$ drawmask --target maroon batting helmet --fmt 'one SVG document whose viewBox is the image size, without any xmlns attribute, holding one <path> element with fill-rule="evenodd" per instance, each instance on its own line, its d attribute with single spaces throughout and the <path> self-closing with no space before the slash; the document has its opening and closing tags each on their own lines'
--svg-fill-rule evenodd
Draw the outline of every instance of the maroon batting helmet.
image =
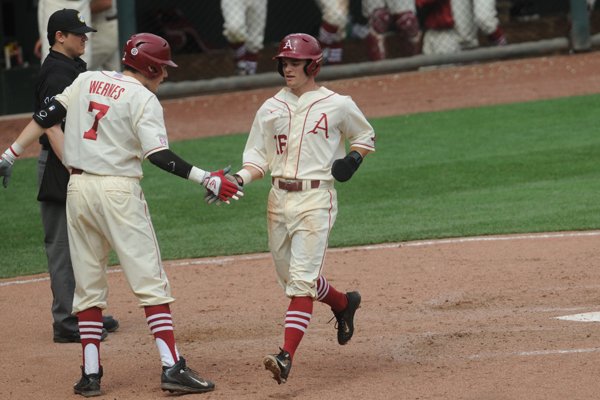
<svg viewBox="0 0 600 400">
<path fill-rule="evenodd" d="M 283 66 L 280 58 L 290 58 L 295 59 L 310 60 L 304 69 L 307 75 L 317 75 L 320 69 L 323 59 L 323 53 L 319 42 L 317 39 L 310 35 L 302 33 L 293 33 L 284 37 L 279 44 L 278 53 L 273 59 L 277 59 L 279 61 L 278 68 L 279 73 L 283 76 Z"/>
<path fill-rule="evenodd" d="M 124 64 L 138 71 L 148 78 L 153 79 L 161 75 L 162 66 L 167 65 L 173 67 L 178 67 L 171 59 L 171 50 L 167 41 L 161 37 L 150 33 L 141 33 L 132 35 L 125 45 L 124 54 L 122 60 Z"/>
</svg>

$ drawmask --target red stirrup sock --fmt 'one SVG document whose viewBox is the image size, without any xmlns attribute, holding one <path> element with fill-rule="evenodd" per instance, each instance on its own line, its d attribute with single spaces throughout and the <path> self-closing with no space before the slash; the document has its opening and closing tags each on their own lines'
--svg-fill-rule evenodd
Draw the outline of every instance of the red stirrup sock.
<svg viewBox="0 0 600 400">
<path fill-rule="evenodd" d="M 299 345 L 310 322 L 313 309 L 313 299 L 309 297 L 293 297 L 290 302 L 285 320 L 284 341 L 283 350 L 287 351 L 292 359 L 296 350 Z"/>
<path fill-rule="evenodd" d="M 169 304 L 162 304 L 164 305 L 148 306 L 144 307 L 148 325 L 153 335 L 160 354 L 162 365 L 168 367 L 172 367 L 179 359 L 179 354 L 176 346 L 173 328 L 173 324 Z"/>
<path fill-rule="evenodd" d="M 79 330 L 83 354 L 83 361 L 84 371 L 86 375 L 99 373 L 100 367 L 100 344 L 102 337 L 103 324 L 102 317 L 102 310 L 96 306 L 77 313 Z"/>
<path fill-rule="evenodd" d="M 348 302 L 347 298 L 345 294 L 338 291 L 328 283 L 327 279 L 323 276 L 319 276 L 319 278 L 317 281 L 317 301 L 322 302 L 330 306 L 334 312 L 338 312 L 342 311 L 347 308 Z"/>
</svg>

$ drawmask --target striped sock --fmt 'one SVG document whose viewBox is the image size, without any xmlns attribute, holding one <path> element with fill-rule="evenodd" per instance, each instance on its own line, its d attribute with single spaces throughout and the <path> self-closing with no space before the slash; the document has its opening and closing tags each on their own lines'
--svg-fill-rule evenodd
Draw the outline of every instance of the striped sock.
<svg viewBox="0 0 600 400">
<path fill-rule="evenodd" d="M 179 359 L 179 354 L 176 346 L 173 328 L 173 324 L 169 304 L 162 304 L 164 305 L 148 306 L 144 307 L 148 325 L 153 335 L 160 354 L 162 365 L 168 367 L 172 367 Z"/>
<path fill-rule="evenodd" d="M 293 297 L 290 302 L 285 320 L 284 341 L 283 350 L 287 351 L 292 359 L 296 350 L 299 345 L 308 326 L 312 315 L 313 307 L 313 299 L 309 297 Z"/>
<path fill-rule="evenodd" d="M 332 287 L 324 276 L 319 276 L 317 283 L 317 301 L 322 302 L 330 306 L 333 311 L 336 312 L 343 311 L 347 307 L 348 303 L 347 298 L 345 294 L 338 291 Z"/>
<path fill-rule="evenodd" d="M 83 361 L 82 359 L 85 374 L 95 374 L 99 373 L 100 365 L 100 344 L 102 336 L 103 323 L 102 320 L 102 310 L 97 307 L 93 307 L 77 313 L 79 330 L 83 354 Z"/>
</svg>

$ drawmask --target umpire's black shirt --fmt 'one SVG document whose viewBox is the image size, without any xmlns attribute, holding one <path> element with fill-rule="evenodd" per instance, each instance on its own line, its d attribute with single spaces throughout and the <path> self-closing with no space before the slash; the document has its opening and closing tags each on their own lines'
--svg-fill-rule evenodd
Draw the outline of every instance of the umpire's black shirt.
<svg viewBox="0 0 600 400">
<path fill-rule="evenodd" d="M 61 53 L 50 49 L 49 53 L 41 67 L 35 90 L 35 97 L 34 112 L 37 112 L 49 104 L 53 99 L 55 95 L 59 94 L 74 81 L 81 72 L 85 72 L 87 68 L 87 63 L 79 57 L 72 59 Z M 39 141 L 45 149 L 51 148 L 46 134 L 40 137 Z M 64 129 L 64 121 L 63 123 L 63 131 Z"/>
</svg>

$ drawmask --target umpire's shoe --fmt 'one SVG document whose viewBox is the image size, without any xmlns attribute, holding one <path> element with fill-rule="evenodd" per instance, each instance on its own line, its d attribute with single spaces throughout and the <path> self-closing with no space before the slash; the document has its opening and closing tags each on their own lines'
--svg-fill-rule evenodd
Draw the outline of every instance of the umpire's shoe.
<svg viewBox="0 0 600 400">
<path fill-rule="evenodd" d="M 337 321 L 337 333 L 338 343 L 341 345 L 345 345 L 352 338 L 354 331 L 354 316 L 361 303 L 361 295 L 356 291 L 352 292 L 347 292 L 346 296 L 348 300 L 348 306 L 342 311 L 333 313 Z"/>
<path fill-rule="evenodd" d="M 78 331 L 65 335 L 54 334 L 53 341 L 56 343 L 80 343 L 81 339 L 79 331 Z M 102 330 L 101 337 L 101 341 L 104 341 L 108 335 L 108 331 L 104 328 Z"/>
<path fill-rule="evenodd" d="M 111 333 L 116 331 L 119 327 L 119 322 L 114 317 L 110 315 L 105 315 L 107 316 L 103 316 L 103 328 L 107 330 L 106 331 Z"/>
<path fill-rule="evenodd" d="M 100 365 L 99 373 L 86 375 L 83 366 L 81 367 L 82 375 L 80 380 L 74 386 L 74 393 L 81 395 L 85 397 L 89 397 L 100 396 L 102 393 L 100 388 L 101 380 L 103 373 L 103 369 Z"/>
<path fill-rule="evenodd" d="M 278 384 L 286 383 L 289 374 L 292 366 L 292 363 L 290 355 L 286 350 L 280 349 L 280 353 L 278 355 L 272 354 L 273 355 L 268 355 L 263 359 L 263 363 L 266 369 L 270 371 L 273 375 L 273 379 L 275 379 Z"/>
<path fill-rule="evenodd" d="M 204 379 L 199 376 L 197 372 L 187 367 L 184 357 L 180 357 L 178 362 L 171 367 L 163 367 L 161 378 L 161 390 L 173 393 L 183 394 L 188 393 L 199 393 L 208 392 L 214 390 L 215 386 L 213 382 Z"/>
</svg>

